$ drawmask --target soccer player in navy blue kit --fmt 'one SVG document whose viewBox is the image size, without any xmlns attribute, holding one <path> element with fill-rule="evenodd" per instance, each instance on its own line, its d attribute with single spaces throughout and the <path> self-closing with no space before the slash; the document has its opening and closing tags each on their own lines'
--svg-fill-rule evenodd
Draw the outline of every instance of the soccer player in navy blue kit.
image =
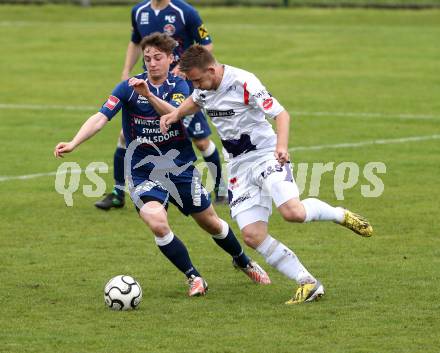
<svg viewBox="0 0 440 353">
<path fill-rule="evenodd" d="M 153 232 L 156 243 L 162 253 L 188 278 L 189 288 L 188 296 L 198 296 L 206 294 L 207 284 L 193 265 L 185 246 L 172 231 L 167 218 L 167 206 L 170 201 L 185 215 L 191 215 L 202 229 L 208 232 L 219 246 L 233 257 L 233 265 L 240 269 L 254 282 L 262 284 L 269 284 L 270 280 L 267 274 L 258 264 L 247 257 L 229 225 L 223 220 L 219 218 L 211 204 L 209 195 L 200 183 L 200 177 L 193 164 L 196 159 L 191 143 L 181 122 L 172 125 L 167 134 L 162 135 L 159 126 L 161 115 L 171 112 L 189 95 L 189 88 L 186 81 L 169 72 L 169 66 L 173 60 L 174 39 L 165 34 L 156 33 L 142 39 L 142 45 L 147 71 L 118 84 L 99 112 L 89 118 L 70 142 L 61 142 L 55 147 L 54 154 L 58 158 L 72 151 L 80 144 L 93 136 L 100 130 L 122 109 L 122 123 L 124 135 L 127 142 L 127 165 L 130 194 L 141 218 Z"/>
<path fill-rule="evenodd" d="M 170 67 L 175 75 L 180 75 L 178 61 L 183 52 L 192 44 L 197 43 L 211 51 L 213 47 L 211 38 L 204 25 L 202 20 L 196 10 L 184 1 L 178 0 L 154 0 L 142 2 L 134 6 L 131 13 L 132 31 L 131 39 L 128 45 L 125 62 L 122 74 L 122 80 L 130 78 L 130 73 L 141 55 L 140 43 L 142 38 L 154 32 L 166 33 L 178 42 L 174 52 L 174 61 Z M 226 187 L 221 177 L 221 163 L 218 151 L 214 143 L 209 138 L 211 131 L 203 113 L 199 112 L 192 117 L 186 117 L 183 121 L 189 135 L 207 163 L 208 168 L 215 181 L 214 188 L 217 203 L 226 203 Z M 124 168 L 125 144 L 124 137 L 121 130 L 114 156 L 114 173 L 115 185 L 111 193 L 106 195 L 104 199 L 95 203 L 96 208 L 105 209 L 124 207 L 125 185 Z"/>
</svg>

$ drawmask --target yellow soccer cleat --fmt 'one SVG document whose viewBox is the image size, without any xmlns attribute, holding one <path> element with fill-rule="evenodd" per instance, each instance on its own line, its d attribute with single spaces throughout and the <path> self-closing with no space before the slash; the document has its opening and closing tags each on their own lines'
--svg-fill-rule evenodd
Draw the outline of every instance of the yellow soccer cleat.
<svg viewBox="0 0 440 353">
<path fill-rule="evenodd" d="M 371 237 L 373 233 L 373 229 L 371 225 L 366 218 L 363 217 L 348 210 L 343 210 L 345 211 L 344 215 L 344 219 L 341 224 L 343 226 L 364 237 Z"/>
<path fill-rule="evenodd" d="M 285 303 L 286 305 L 297 304 L 315 301 L 319 300 L 324 294 L 324 288 L 322 284 L 318 281 L 314 283 L 306 283 L 301 285 L 297 290 L 294 297 Z"/>
</svg>

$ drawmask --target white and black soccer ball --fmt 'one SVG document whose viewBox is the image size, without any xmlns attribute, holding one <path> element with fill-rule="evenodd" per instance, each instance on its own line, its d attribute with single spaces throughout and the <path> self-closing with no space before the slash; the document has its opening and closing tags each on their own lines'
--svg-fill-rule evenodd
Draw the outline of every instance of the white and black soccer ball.
<svg viewBox="0 0 440 353">
<path fill-rule="evenodd" d="M 140 304 L 142 297 L 142 290 L 140 285 L 133 277 L 126 275 L 118 275 L 113 278 L 105 285 L 104 292 L 104 298 L 106 306 L 113 310 L 128 310 L 135 309 Z"/>
</svg>

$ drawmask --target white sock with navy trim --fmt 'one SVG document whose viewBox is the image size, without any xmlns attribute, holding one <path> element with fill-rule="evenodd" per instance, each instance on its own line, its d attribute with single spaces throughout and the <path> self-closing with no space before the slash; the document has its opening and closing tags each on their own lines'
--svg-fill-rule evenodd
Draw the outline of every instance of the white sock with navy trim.
<svg viewBox="0 0 440 353">
<path fill-rule="evenodd" d="M 301 263 L 293 251 L 277 240 L 268 234 L 266 238 L 255 250 L 264 257 L 267 263 L 289 278 L 294 280 L 300 284 L 307 282 L 315 282 L 316 280 Z"/>
</svg>

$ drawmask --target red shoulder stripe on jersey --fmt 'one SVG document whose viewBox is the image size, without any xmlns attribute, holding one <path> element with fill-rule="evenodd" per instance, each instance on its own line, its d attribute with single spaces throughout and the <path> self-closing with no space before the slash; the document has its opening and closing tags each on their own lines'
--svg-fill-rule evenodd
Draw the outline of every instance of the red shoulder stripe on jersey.
<svg viewBox="0 0 440 353">
<path fill-rule="evenodd" d="M 249 92 L 247 90 L 247 82 L 245 82 L 243 86 L 244 90 L 244 104 L 247 105 L 249 104 Z"/>
</svg>

